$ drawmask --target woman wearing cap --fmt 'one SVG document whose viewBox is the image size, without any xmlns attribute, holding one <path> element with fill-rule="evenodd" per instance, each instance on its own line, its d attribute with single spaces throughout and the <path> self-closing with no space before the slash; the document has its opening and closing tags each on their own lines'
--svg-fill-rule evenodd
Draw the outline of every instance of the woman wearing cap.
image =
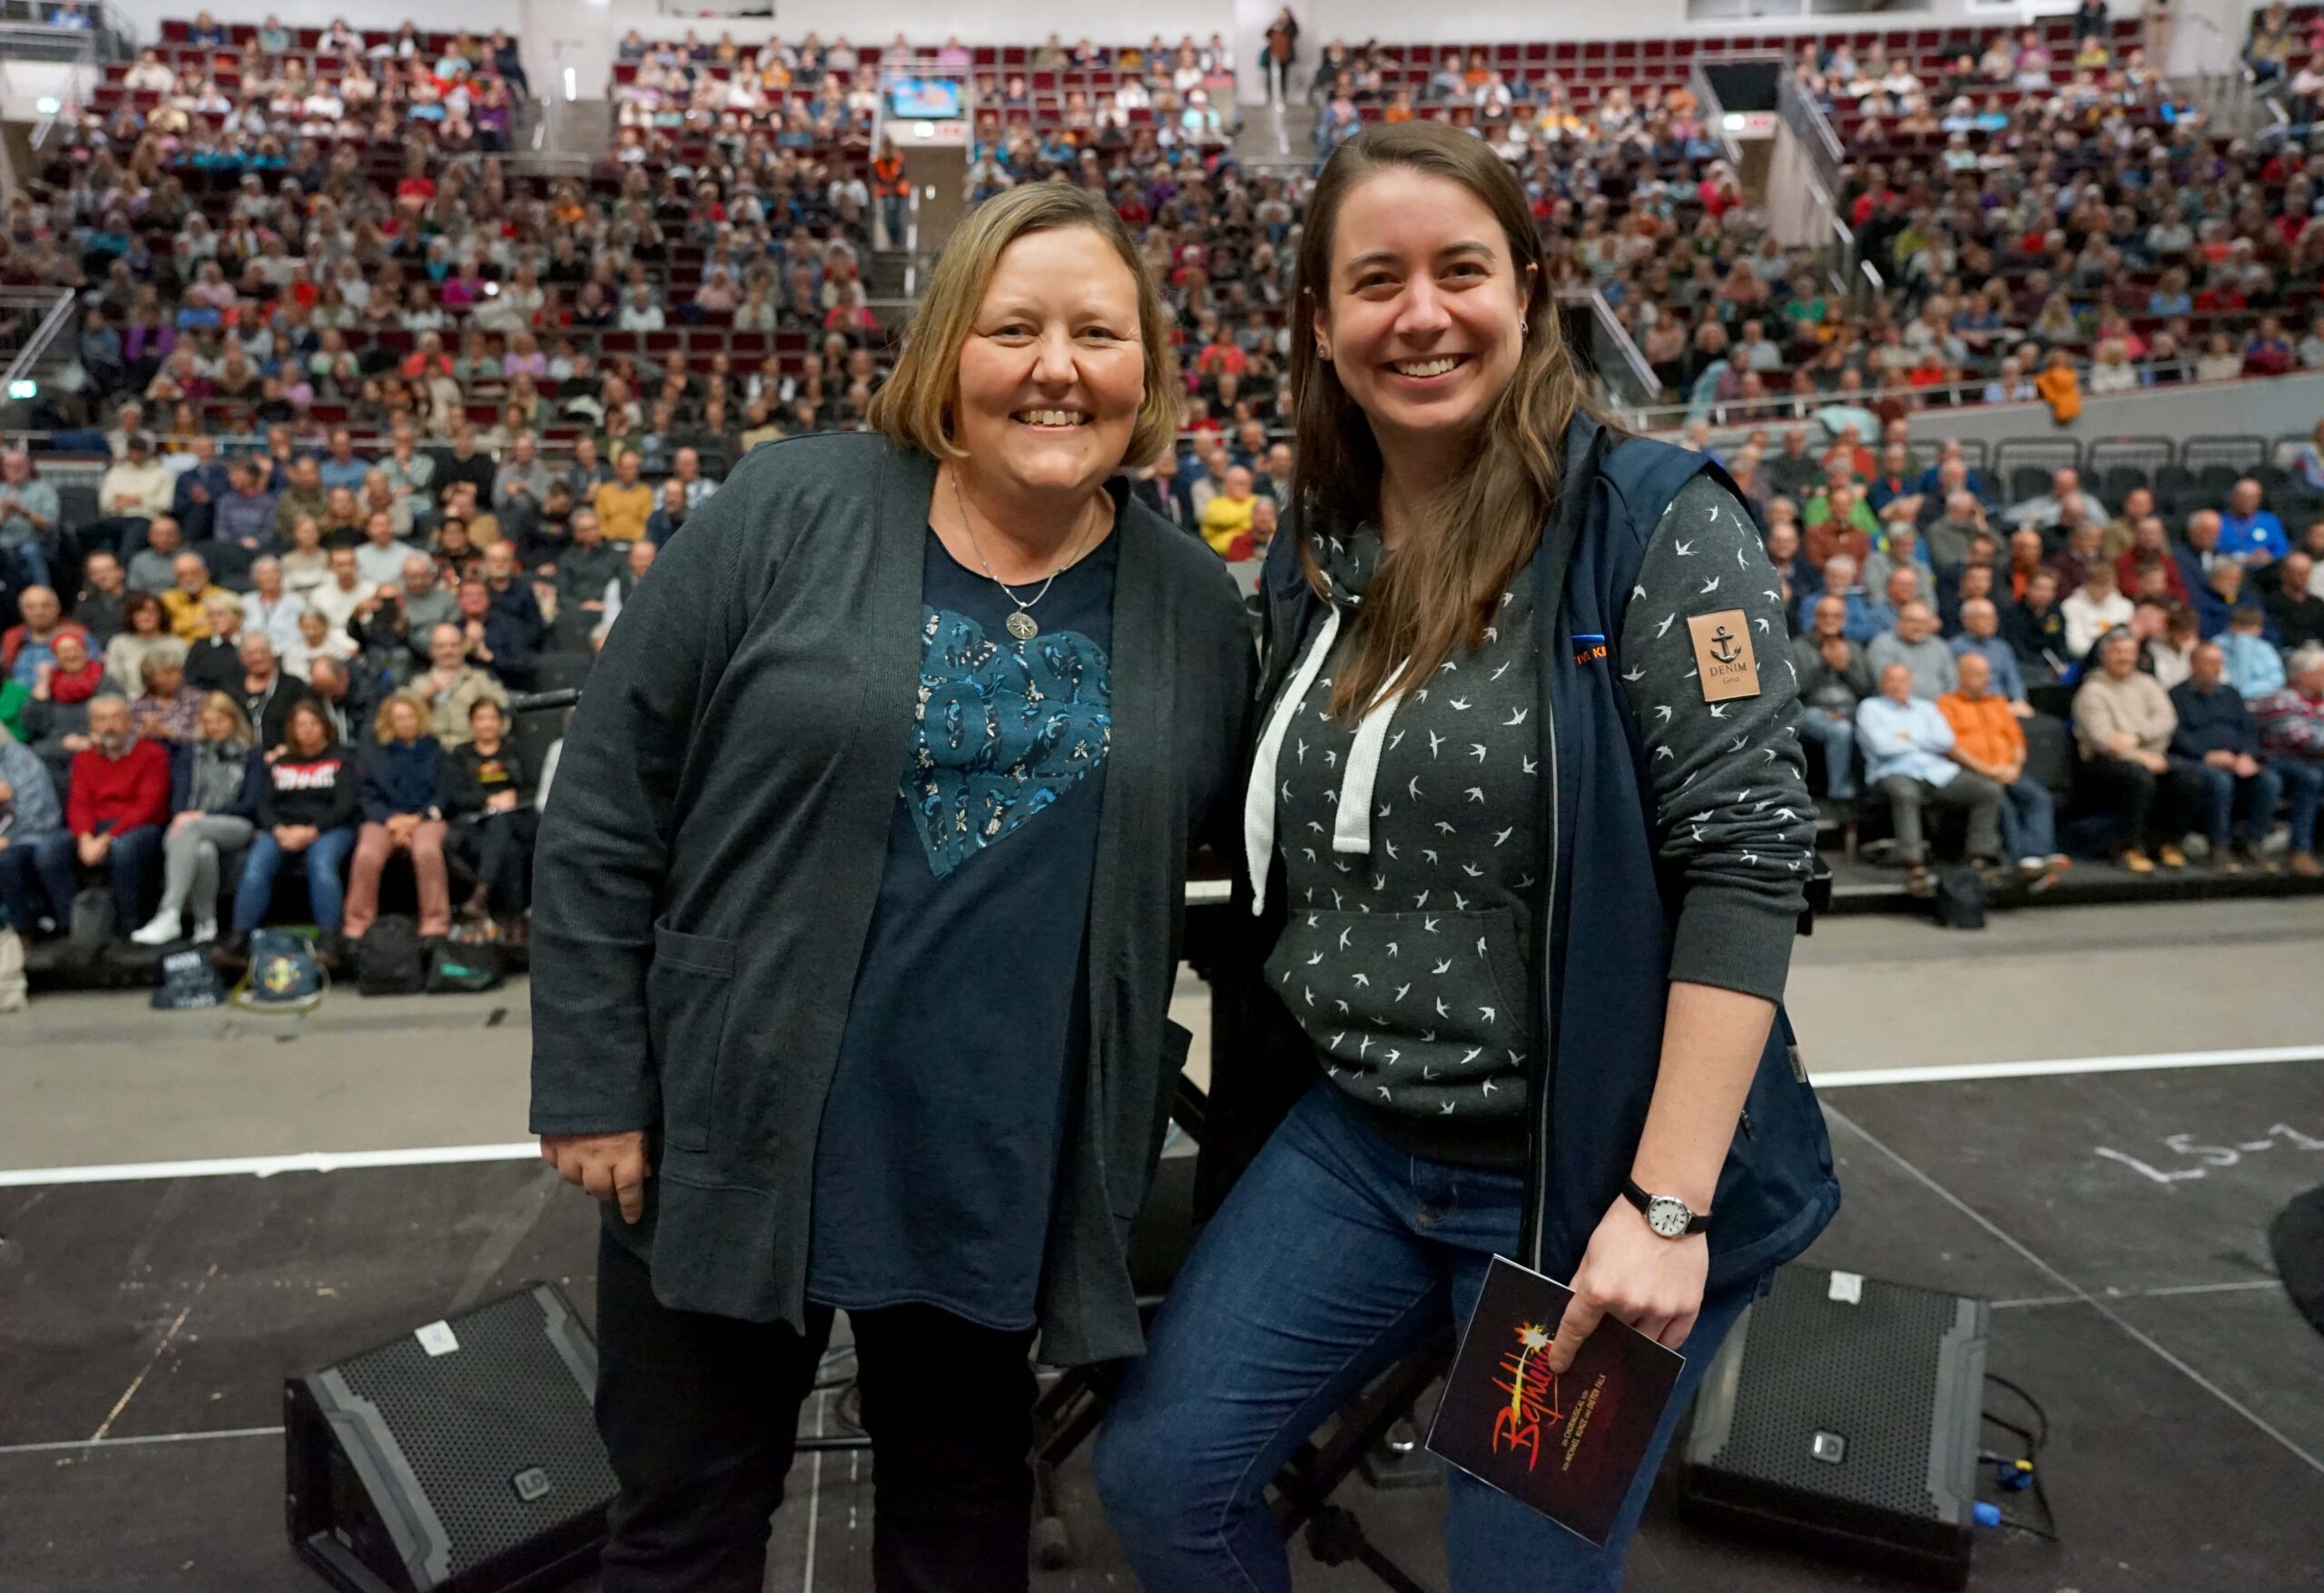
<svg viewBox="0 0 2324 1593">
<path fill-rule="evenodd" d="M 1468 1320 L 1493 1257 L 1512 1257 L 1573 1288 L 1549 1358 L 1561 1373 L 1583 1339 L 1628 1326 L 1688 1355 L 1688 1367 L 1603 1550 L 1462 1473 L 1452 1475 L 1444 1536 L 1456 1590 L 1610 1588 L 1669 1431 L 1722 1336 L 1768 1272 L 1807 1244 L 1837 1206 L 1822 1120 L 1778 1008 L 1813 844 L 1779 587 L 1746 509 L 1703 456 L 1616 434 L 1589 412 L 1522 192 L 1490 148 L 1437 123 L 1372 127 L 1337 151 L 1316 183 L 1301 246 L 1291 388 L 1297 430 L 1294 506 L 1263 576 L 1262 727 L 1248 779 L 1241 904 L 1275 1003 L 1218 992 L 1247 1018 L 1216 1052 L 1204 1152 L 1224 1169 L 1265 1137 L 1183 1268 L 1100 1435 L 1097 1484 L 1134 1571 L 1153 1593 L 1288 1589 L 1291 1577 L 1266 1485 L 1316 1426 L 1386 1365 Z"/>
<path fill-rule="evenodd" d="M 972 212 L 947 247 L 867 433 L 807 436 L 761 447 L 689 518 L 613 625 L 566 738 L 536 860 L 533 1124 L 547 1160 L 606 1204 L 598 1278 L 599 1421 L 621 1487 L 603 1564 L 606 1588 L 757 1589 L 797 1422 L 838 1308 L 849 1312 L 875 1468 L 874 1578 L 881 1588 L 1019 1589 L 1027 1586 L 1032 1338 L 1052 1364 L 1125 1357 L 1142 1342 L 1122 1244 L 1153 1166 L 1187 1034 L 1167 1024 L 1188 847 L 1232 827 L 1237 750 L 1253 665 L 1246 620 L 1216 556 L 1129 497 L 1122 474 L 1167 447 L 1178 394 L 1161 307 L 1134 244 L 1102 199 L 1049 183 L 1014 190 Z"/>
</svg>

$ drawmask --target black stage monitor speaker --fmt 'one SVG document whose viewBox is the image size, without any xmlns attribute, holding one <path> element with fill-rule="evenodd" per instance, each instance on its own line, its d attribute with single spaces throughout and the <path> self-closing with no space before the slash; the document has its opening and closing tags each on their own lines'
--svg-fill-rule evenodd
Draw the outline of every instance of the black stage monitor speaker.
<svg viewBox="0 0 2324 1593">
<path fill-rule="evenodd" d="M 1778 1269 L 1772 1291 L 1740 1317 L 1700 1386 L 1680 1487 L 1680 1508 L 1691 1519 L 1956 1588 L 1966 1583 L 1971 1559 L 1989 1308 L 1984 1302 L 1795 1264 Z"/>
<path fill-rule="evenodd" d="M 286 1380 L 287 1505 L 290 1538 L 298 1554 L 346 1593 L 508 1593 L 555 1587 L 592 1568 L 605 1535 L 605 1512 L 616 1486 L 592 1418 L 596 1361 L 595 1342 L 558 1289 L 537 1283 L 322 1370 Z"/>
</svg>

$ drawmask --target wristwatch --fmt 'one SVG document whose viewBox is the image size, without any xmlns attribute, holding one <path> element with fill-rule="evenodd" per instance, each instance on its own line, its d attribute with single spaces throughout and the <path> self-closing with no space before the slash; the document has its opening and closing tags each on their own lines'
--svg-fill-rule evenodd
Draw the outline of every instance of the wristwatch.
<svg viewBox="0 0 2324 1593">
<path fill-rule="evenodd" d="M 1658 1235 L 1673 1240 L 1708 1230 L 1710 1222 L 1709 1214 L 1697 1214 L 1679 1198 L 1666 1195 L 1649 1195 L 1626 1175 L 1621 1185 L 1626 1198 L 1643 1214 L 1649 1225 Z"/>
</svg>

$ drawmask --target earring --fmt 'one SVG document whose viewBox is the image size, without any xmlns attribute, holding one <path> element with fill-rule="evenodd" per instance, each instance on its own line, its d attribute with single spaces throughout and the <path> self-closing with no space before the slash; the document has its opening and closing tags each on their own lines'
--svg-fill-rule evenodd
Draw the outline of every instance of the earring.
<svg viewBox="0 0 2324 1593">
<path fill-rule="evenodd" d="M 1330 358 L 1329 350 L 1324 340 L 1318 339 L 1315 345 L 1316 354 L 1319 359 L 1328 362 Z"/>
<path fill-rule="evenodd" d="M 1524 318 L 1521 317 L 1520 330 L 1521 339 L 1527 335 L 1529 329 L 1529 321 Z"/>
</svg>

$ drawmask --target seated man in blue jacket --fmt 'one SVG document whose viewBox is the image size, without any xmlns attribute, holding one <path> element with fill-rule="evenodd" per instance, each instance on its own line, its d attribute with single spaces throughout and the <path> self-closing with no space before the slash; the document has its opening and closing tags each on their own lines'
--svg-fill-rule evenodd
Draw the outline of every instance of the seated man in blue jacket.
<svg viewBox="0 0 2324 1593">
<path fill-rule="evenodd" d="M 2242 697 L 2225 679 L 2225 654 L 2217 642 L 2204 642 L 2194 649 L 2190 677 L 2171 690 L 2170 696 L 2179 719 L 2167 752 L 2172 763 L 2192 776 L 2201 791 L 2204 828 L 2214 871 L 2240 873 L 2246 865 L 2261 866 L 2259 849 L 2273 820 L 2282 791 L 2281 777 L 2262 757 L 2257 723 Z"/>
</svg>

